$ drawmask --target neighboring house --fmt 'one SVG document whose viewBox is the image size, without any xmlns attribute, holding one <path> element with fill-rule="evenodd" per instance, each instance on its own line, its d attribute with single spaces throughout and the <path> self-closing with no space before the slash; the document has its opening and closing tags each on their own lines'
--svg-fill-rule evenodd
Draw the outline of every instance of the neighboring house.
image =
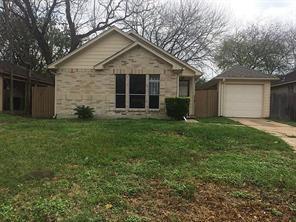
<svg viewBox="0 0 296 222">
<path fill-rule="evenodd" d="M 296 120 L 296 70 L 289 73 L 284 76 L 280 77 L 280 80 L 273 82 L 271 92 L 271 117 L 274 118 L 282 119 L 287 120 Z"/>
<path fill-rule="evenodd" d="M 194 114 L 195 81 L 201 74 L 199 71 L 164 51 L 133 32 L 126 33 L 115 27 L 114 26 L 97 37 L 71 53 L 49 66 L 49 69 L 54 70 L 55 74 L 55 113 L 58 117 L 72 117 L 74 112 L 73 109 L 78 105 L 87 105 L 94 108 L 97 116 L 106 117 L 134 116 L 157 117 L 162 117 L 166 115 L 165 110 L 165 97 L 187 96 L 191 98 L 190 107 L 190 115 Z"/>
<path fill-rule="evenodd" d="M 31 90 L 32 86 L 54 86 L 54 76 L 36 73 L 31 71 L 31 72 L 27 69 L 21 66 L 20 66 L 6 62 L 0 61 L 0 112 L 10 112 L 10 104 L 11 82 L 13 86 L 13 112 L 21 114 L 31 111 L 31 107 L 28 107 L 28 110 L 26 110 L 26 105 L 30 106 L 31 96 Z M 13 77 L 13 81 L 11 81 L 11 74 Z"/>
<path fill-rule="evenodd" d="M 263 118 L 269 117 L 270 113 L 270 95 L 271 81 L 278 79 L 266 74 L 239 66 L 235 66 L 230 69 L 217 76 L 205 84 L 200 88 L 196 91 L 201 90 L 217 90 L 217 110 L 218 116 L 233 117 Z"/>
</svg>

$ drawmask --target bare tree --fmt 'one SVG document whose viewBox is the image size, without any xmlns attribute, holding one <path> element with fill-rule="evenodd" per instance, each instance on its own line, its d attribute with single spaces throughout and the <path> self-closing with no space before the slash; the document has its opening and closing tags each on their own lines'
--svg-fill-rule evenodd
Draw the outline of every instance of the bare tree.
<svg viewBox="0 0 296 222">
<path fill-rule="evenodd" d="M 65 29 L 57 20 L 55 14 L 48 23 L 47 29 L 42 36 L 42 42 L 47 46 L 44 48 L 49 49 L 50 54 L 45 53 L 49 50 L 42 50 L 42 43 L 40 46 L 40 41 L 37 41 L 36 37 L 28 24 L 24 19 L 21 12 L 18 11 L 18 8 L 12 0 L 10 1 L 5 1 L 9 14 L 9 18 L 5 17 L 4 10 L 0 11 L 0 60 L 10 60 L 10 53 L 8 49 L 12 50 L 13 56 L 13 63 L 23 66 L 27 66 L 36 71 L 43 71 L 48 61 L 52 61 L 66 54 L 69 50 L 69 35 Z M 44 21 L 42 16 L 36 16 L 36 25 L 41 27 Z M 35 14 L 41 13 L 42 6 L 38 10 Z M 9 24 L 9 28 L 7 31 L 7 24 Z M 45 58 L 49 58 L 46 62 Z"/>
<path fill-rule="evenodd" d="M 53 41 L 58 37 L 63 40 L 62 42 L 68 47 L 68 42 L 64 41 L 69 37 L 69 51 L 75 50 L 84 39 L 100 32 L 113 25 L 121 22 L 133 15 L 139 14 L 143 12 L 143 5 L 149 5 L 150 0 L 37 0 L 2 0 L 12 5 L 11 12 L 23 22 L 36 41 L 42 55 L 45 60 L 46 64 L 51 64 L 53 60 L 67 52 L 64 47 L 54 47 L 58 44 Z M 64 38 L 62 38 L 61 33 L 63 33 Z"/>
<path fill-rule="evenodd" d="M 27 0 L 3 0 L 8 1 L 13 3 L 12 11 L 14 15 L 22 19 L 38 43 L 38 44 L 47 64 L 51 63 L 53 59 L 52 54 L 53 53 L 51 48 L 46 37 L 47 37 L 48 29 L 50 24 L 57 9 L 58 5 L 62 2 L 58 0 L 41 0 L 37 1 Z"/>
<path fill-rule="evenodd" d="M 295 70 L 296 68 L 296 27 L 294 26 L 288 26 L 286 31 L 284 33 L 284 38 L 289 51 L 289 56 L 288 60 L 291 67 L 291 68 Z"/>
<path fill-rule="evenodd" d="M 93 2 L 92 9 L 90 6 L 90 1 L 84 0 L 65 0 L 65 12 L 68 25 L 70 33 L 71 43 L 71 47 L 70 51 L 76 49 L 83 39 L 104 30 L 109 27 L 115 24 L 118 24 L 133 16 L 138 16 L 142 13 L 149 11 L 151 11 L 150 4 L 150 0 L 94 0 Z M 86 6 L 89 10 L 89 15 L 87 16 L 83 10 Z"/>
<path fill-rule="evenodd" d="M 233 35 L 226 37 L 217 50 L 216 59 L 218 67 L 222 69 L 226 69 L 231 67 L 234 65 L 241 65 L 252 69 L 256 69 L 271 74 L 275 74 L 284 73 L 291 68 L 289 61 L 290 51 L 286 44 L 285 35 L 285 30 L 282 29 L 280 25 L 271 25 L 263 27 L 262 26 L 253 25 L 244 29 L 236 31 Z"/>
<path fill-rule="evenodd" d="M 168 1 L 161 5 L 157 5 L 155 10 L 153 12 L 143 13 L 136 16 L 132 16 L 126 20 L 126 28 L 134 31 L 165 50 L 182 60 L 200 68 L 206 67 L 213 58 L 213 52 L 217 44 L 221 39 L 222 35 L 226 30 L 227 24 L 227 20 L 219 8 L 214 8 L 210 6 L 203 1 L 181 0 L 177 2 Z"/>
</svg>

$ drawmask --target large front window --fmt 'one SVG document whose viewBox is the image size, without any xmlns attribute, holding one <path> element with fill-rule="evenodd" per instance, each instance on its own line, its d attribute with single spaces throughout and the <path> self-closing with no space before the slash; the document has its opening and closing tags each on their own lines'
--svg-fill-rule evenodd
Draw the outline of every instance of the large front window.
<svg viewBox="0 0 296 222">
<path fill-rule="evenodd" d="M 130 89 L 130 108 L 145 108 L 145 103 L 146 85 L 146 76 L 144 75 L 130 75 L 130 83 L 129 81 Z"/>
<path fill-rule="evenodd" d="M 126 108 L 126 102 L 128 97 L 129 99 L 128 107 L 134 109 L 146 109 L 146 103 L 149 107 L 149 109 L 159 109 L 160 82 L 160 75 L 141 75 L 137 74 L 127 75 L 120 74 L 116 76 L 116 108 Z M 126 93 L 126 80 L 128 80 L 129 87 L 129 91 Z M 147 82 L 146 80 L 147 77 Z"/>
</svg>

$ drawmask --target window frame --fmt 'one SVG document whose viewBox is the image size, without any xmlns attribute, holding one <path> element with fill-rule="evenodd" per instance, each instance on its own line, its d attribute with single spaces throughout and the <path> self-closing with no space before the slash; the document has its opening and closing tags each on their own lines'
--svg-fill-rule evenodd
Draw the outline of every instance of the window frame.
<svg viewBox="0 0 296 222">
<path fill-rule="evenodd" d="M 147 85 L 146 76 L 148 75 L 144 74 L 132 74 L 130 75 L 129 76 L 129 92 L 128 96 L 129 98 L 129 102 L 128 106 L 129 110 L 146 110 L 147 93 L 146 91 Z M 142 93 L 131 93 L 132 90 L 131 85 L 132 85 L 131 82 L 132 77 L 143 77 L 144 81 L 144 94 Z M 144 106 L 142 107 L 131 107 L 131 99 L 132 101 L 131 97 L 134 96 L 143 96 L 144 98 Z"/>
<path fill-rule="evenodd" d="M 160 75 L 158 74 L 149 74 L 148 77 L 148 106 L 149 110 L 159 110 L 160 108 Z M 158 101 L 157 108 L 152 107 L 151 109 L 151 102 L 150 104 L 151 99 L 149 99 L 153 96 L 156 97 L 156 96 L 158 97 Z M 159 93 L 153 93 L 151 92 L 150 83 L 156 83 L 158 88 L 156 91 Z M 151 79 L 151 77 L 158 77 L 158 79 Z"/>
<path fill-rule="evenodd" d="M 127 97 L 126 82 L 126 74 L 115 74 L 115 108 L 119 110 L 120 109 L 126 109 L 126 101 Z M 124 81 L 124 93 L 118 93 L 117 90 L 117 78 L 119 76 L 123 76 L 124 78 L 123 77 Z M 117 101 L 117 96 L 124 96 L 124 107 L 118 107 L 117 104 L 118 106 Z"/>
<path fill-rule="evenodd" d="M 190 80 L 185 79 L 181 79 L 180 81 L 179 79 L 179 97 L 190 97 Z M 180 94 L 181 82 L 187 82 L 187 96 L 181 96 Z"/>
</svg>

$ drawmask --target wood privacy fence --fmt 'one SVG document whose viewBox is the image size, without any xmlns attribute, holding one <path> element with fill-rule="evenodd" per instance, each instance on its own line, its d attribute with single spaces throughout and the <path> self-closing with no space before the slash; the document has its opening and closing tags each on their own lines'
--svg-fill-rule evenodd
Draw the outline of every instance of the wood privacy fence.
<svg viewBox="0 0 296 222">
<path fill-rule="evenodd" d="M 290 93 L 286 94 L 286 93 L 281 94 L 277 93 L 272 93 L 271 96 L 271 111 L 270 116 L 273 118 L 287 120 L 296 120 L 296 93 Z"/>
<path fill-rule="evenodd" d="M 210 117 L 217 116 L 218 114 L 218 91 L 216 90 L 197 90 L 195 96 L 195 115 L 198 117 Z"/>
<path fill-rule="evenodd" d="M 52 118 L 54 115 L 54 91 L 55 93 L 54 87 L 49 86 L 51 87 L 32 87 L 32 117 L 43 118 Z"/>
</svg>

